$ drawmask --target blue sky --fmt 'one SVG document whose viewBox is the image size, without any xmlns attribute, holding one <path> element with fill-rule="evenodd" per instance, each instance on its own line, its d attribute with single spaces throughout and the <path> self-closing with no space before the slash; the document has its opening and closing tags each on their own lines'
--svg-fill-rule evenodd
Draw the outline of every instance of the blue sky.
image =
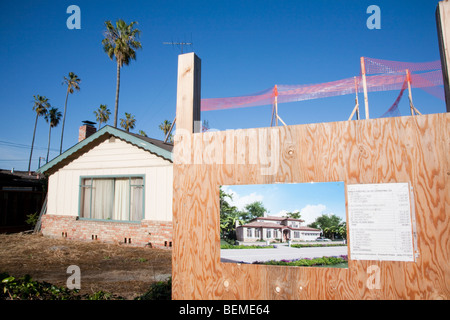
<svg viewBox="0 0 450 320">
<path fill-rule="evenodd" d="M 240 210 L 244 210 L 245 206 L 256 201 L 261 201 L 268 212 L 267 215 L 276 216 L 283 216 L 288 212 L 300 212 L 305 226 L 315 221 L 316 218 L 323 214 L 334 214 L 340 217 L 343 222 L 346 221 L 345 200 L 345 188 L 343 182 L 324 182 L 319 183 L 302 183 L 280 184 L 242 185 L 222 186 L 222 191 L 233 196 L 229 203 L 235 206 Z"/>
<path fill-rule="evenodd" d="M 168 41 L 193 41 L 192 49 L 202 60 L 202 98 L 213 98 L 245 95 L 263 90 L 277 84 L 308 84 L 328 82 L 359 75 L 359 58 L 363 56 L 381 59 L 412 62 L 433 61 L 439 59 L 435 12 L 438 0 L 395 1 L 361 0 L 332 1 L 326 0 L 304 1 L 229 0 L 199 1 L 150 0 L 144 1 L 103 0 L 91 1 L 26 1 L 1 0 L 0 5 L 0 30 L 2 71 L 0 75 L 0 92 L 3 124 L 0 129 L 0 169 L 27 170 L 35 117 L 32 109 L 34 94 L 45 95 L 53 106 L 63 111 L 66 89 L 62 84 L 63 77 L 72 71 L 82 79 L 80 90 L 69 97 L 63 148 L 67 149 L 77 143 L 78 129 L 83 120 L 96 120 L 93 112 L 101 104 L 106 104 L 113 112 L 116 86 L 116 64 L 103 52 L 101 44 L 104 21 L 121 19 L 140 23 L 142 50 L 137 51 L 137 60 L 122 69 L 119 110 L 119 119 L 126 112 L 133 114 L 137 120 L 135 132 L 142 129 L 151 137 L 162 139 L 163 135 L 158 126 L 165 119 L 172 121 L 175 115 L 177 64 L 179 48 L 162 44 Z M 279 105 L 279 114 L 287 124 L 298 124 L 347 120 L 354 106 L 354 95 L 283 104 Z M 241 109 L 202 112 L 202 119 L 208 120 L 210 127 L 219 130 L 270 126 L 271 105 Z M 413 92 L 414 105 L 424 114 L 445 112 L 444 102 L 416 88 Z M 384 113 L 396 99 L 398 91 L 369 94 L 371 118 Z M 32 168 L 37 169 L 39 157 L 45 157 L 48 140 L 48 125 L 41 117 L 38 122 Z M 66 27 L 67 7 L 74 4 L 81 8 L 81 30 L 70 30 Z M 365 24 L 370 15 L 365 11 L 373 3 L 381 8 L 381 30 L 369 30 Z M 61 125 L 52 130 L 51 159 L 58 154 L 61 131 Z M 406 95 L 399 105 L 402 115 L 408 115 L 408 103 Z"/>
</svg>

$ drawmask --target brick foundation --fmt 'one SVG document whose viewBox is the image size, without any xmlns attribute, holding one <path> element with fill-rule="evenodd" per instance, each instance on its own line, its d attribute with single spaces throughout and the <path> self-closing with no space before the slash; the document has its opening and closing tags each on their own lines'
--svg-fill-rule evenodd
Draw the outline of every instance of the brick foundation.
<svg viewBox="0 0 450 320">
<path fill-rule="evenodd" d="M 134 246 L 150 246 L 156 248 L 162 248 L 171 249 L 172 245 L 172 222 L 168 221 L 154 221 L 144 220 L 139 223 L 100 221 L 80 220 L 75 216 L 49 215 L 43 215 L 41 228 L 43 235 L 53 238 L 64 238 L 85 241 L 99 241 L 107 243 L 111 243 L 124 244 Z"/>
</svg>

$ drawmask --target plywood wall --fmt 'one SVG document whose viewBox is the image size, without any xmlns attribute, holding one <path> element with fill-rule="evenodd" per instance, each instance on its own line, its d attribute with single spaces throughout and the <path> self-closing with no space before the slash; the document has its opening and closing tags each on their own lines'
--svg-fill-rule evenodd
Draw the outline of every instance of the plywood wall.
<svg viewBox="0 0 450 320">
<path fill-rule="evenodd" d="M 175 144 L 173 217 L 174 227 L 173 267 L 173 299 L 450 299 L 450 191 L 449 187 L 450 167 L 450 114 L 434 114 L 421 116 L 302 125 L 282 127 L 177 135 Z M 410 182 L 413 189 L 419 255 L 416 262 L 362 261 L 349 260 L 349 269 L 287 267 L 220 263 L 219 217 L 219 185 L 308 182 L 320 182 L 343 181 L 347 184 Z M 376 288 L 370 285 L 376 268 L 380 281 Z"/>
</svg>

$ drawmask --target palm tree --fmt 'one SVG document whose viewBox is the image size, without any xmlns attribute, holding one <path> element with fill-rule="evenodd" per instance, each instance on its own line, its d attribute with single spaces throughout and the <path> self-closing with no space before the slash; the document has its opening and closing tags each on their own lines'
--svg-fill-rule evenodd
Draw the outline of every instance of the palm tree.
<svg viewBox="0 0 450 320">
<path fill-rule="evenodd" d="M 171 128 L 172 124 L 172 122 L 168 120 L 164 120 L 159 126 L 159 127 L 164 133 L 164 137 L 166 137 Z M 171 142 L 172 142 L 172 134 L 170 134 L 168 141 Z"/>
<path fill-rule="evenodd" d="M 77 75 L 72 72 L 69 72 L 69 77 L 64 77 L 63 85 L 67 83 L 67 92 L 66 96 L 64 112 L 62 126 L 61 139 L 60 150 L 60 154 L 62 153 L 63 139 L 66 115 L 67 107 L 67 103 L 69 92 L 71 95 L 74 91 L 74 89 L 78 91 L 80 90 L 79 83 L 81 82 L 81 78 L 80 80 Z"/>
<path fill-rule="evenodd" d="M 98 131 L 99 130 L 100 130 L 101 123 L 106 123 L 109 119 L 109 117 L 111 113 L 109 109 L 106 105 L 101 104 L 100 107 L 93 113 L 96 115 L 96 119 L 99 123 Z"/>
<path fill-rule="evenodd" d="M 31 174 L 30 167 L 31 169 L 31 163 L 34 144 L 35 138 L 35 134 L 37 125 L 38 117 L 45 115 L 47 113 L 47 109 L 50 105 L 47 98 L 45 96 L 35 95 L 34 96 L 34 102 L 33 109 L 36 113 L 36 117 L 33 135 L 32 143 L 31 147 L 29 163 L 28 168 L 28 173 Z"/>
<path fill-rule="evenodd" d="M 49 157 L 50 143 L 51 133 L 51 129 L 59 124 L 62 114 L 57 108 L 51 107 L 45 115 L 45 119 L 49 125 L 49 131 L 48 148 L 46 162 L 48 162 Z"/>
<path fill-rule="evenodd" d="M 139 135 L 144 136 L 142 137 L 147 137 L 147 135 L 145 131 L 141 130 L 139 130 Z"/>
<path fill-rule="evenodd" d="M 125 113 L 125 119 L 123 118 L 119 119 L 121 120 L 120 125 L 123 128 L 128 132 L 129 132 L 129 129 L 134 129 L 136 121 L 133 115 L 129 114 L 130 113 Z"/>
<path fill-rule="evenodd" d="M 121 19 L 116 21 L 116 27 L 114 27 L 111 21 L 105 21 L 106 30 L 104 33 L 104 38 L 102 41 L 103 49 L 112 61 L 115 56 L 117 64 L 117 77 L 114 120 L 114 127 L 117 127 L 118 108 L 119 100 L 120 76 L 120 70 L 123 64 L 128 65 L 132 59 L 136 61 L 136 54 L 135 50 L 140 49 L 143 45 L 138 41 L 141 30 L 135 29 L 136 22 L 127 23 Z"/>
</svg>

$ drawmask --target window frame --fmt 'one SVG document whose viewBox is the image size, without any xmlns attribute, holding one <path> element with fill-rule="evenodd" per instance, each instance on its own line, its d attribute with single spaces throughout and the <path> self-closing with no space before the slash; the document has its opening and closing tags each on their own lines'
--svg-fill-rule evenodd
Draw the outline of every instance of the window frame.
<svg viewBox="0 0 450 320">
<path fill-rule="evenodd" d="M 134 223 L 139 223 L 145 219 L 145 198 L 146 182 L 146 178 L 145 174 L 118 174 L 116 175 L 82 175 L 79 177 L 78 196 L 78 219 L 81 220 L 96 221 L 111 222 Z M 131 185 L 131 178 L 142 178 L 142 187 L 143 191 L 142 198 L 142 215 L 141 220 L 123 220 L 103 219 L 99 219 L 91 218 L 92 212 L 92 189 L 93 179 L 121 179 L 126 178 L 130 179 L 129 180 L 129 187 L 128 194 L 131 200 L 131 188 L 139 185 Z M 89 208 L 89 218 L 85 217 L 82 217 L 82 188 L 88 186 L 90 187 Z M 131 215 L 131 201 L 129 201 L 128 208 L 128 219 Z M 91 179 L 91 184 L 89 185 L 83 184 L 84 179 Z"/>
</svg>

